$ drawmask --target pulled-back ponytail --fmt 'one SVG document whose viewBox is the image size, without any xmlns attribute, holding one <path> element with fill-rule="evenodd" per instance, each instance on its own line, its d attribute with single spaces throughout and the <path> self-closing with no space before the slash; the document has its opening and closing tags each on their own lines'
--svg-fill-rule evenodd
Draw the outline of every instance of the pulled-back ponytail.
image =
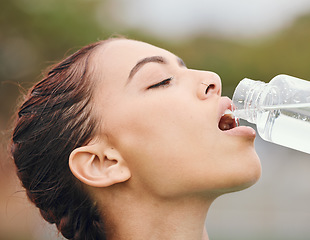
<svg viewBox="0 0 310 240">
<path fill-rule="evenodd" d="M 99 121 L 92 112 L 92 100 L 95 82 L 93 78 L 94 74 L 89 66 L 91 54 L 97 46 L 104 44 L 104 40 L 87 46 L 81 49 L 53 67 L 44 79 L 33 87 L 28 94 L 18 113 L 16 125 L 13 134 L 11 150 L 17 169 L 17 174 L 25 189 L 28 197 L 39 209 L 44 219 L 51 223 L 55 223 L 59 231 L 68 239 L 76 240 L 85 239 L 105 239 L 103 223 L 98 210 L 81 184 L 72 174 L 69 168 L 68 159 L 71 152 L 76 148 L 86 144 L 95 137 Z"/>
</svg>

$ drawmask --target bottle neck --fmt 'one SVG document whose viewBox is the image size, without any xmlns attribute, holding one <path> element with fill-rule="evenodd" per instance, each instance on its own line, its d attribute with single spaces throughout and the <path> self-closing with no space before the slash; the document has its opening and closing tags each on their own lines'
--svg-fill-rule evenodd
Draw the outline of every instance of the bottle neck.
<svg viewBox="0 0 310 240">
<path fill-rule="evenodd" d="M 233 113 L 237 118 L 241 118 L 247 121 L 252 123 L 256 123 L 257 115 L 258 112 L 260 108 L 260 101 L 262 97 L 263 90 L 266 88 L 267 84 L 263 82 L 259 81 L 255 81 L 250 79 L 244 78 L 238 85 L 235 90 L 232 100 L 234 105 L 236 109 Z"/>
</svg>

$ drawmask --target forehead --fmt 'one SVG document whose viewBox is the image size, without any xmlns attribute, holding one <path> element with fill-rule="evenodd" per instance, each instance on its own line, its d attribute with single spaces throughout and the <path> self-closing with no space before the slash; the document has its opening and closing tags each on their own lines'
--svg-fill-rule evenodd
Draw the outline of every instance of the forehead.
<svg viewBox="0 0 310 240">
<path fill-rule="evenodd" d="M 109 42 L 101 47 L 98 51 L 95 57 L 95 64 L 101 76 L 104 76 L 104 78 L 122 79 L 127 78 L 132 68 L 136 65 L 138 61 L 146 57 L 158 56 L 162 56 L 168 59 L 175 59 L 175 55 L 165 50 L 143 42 L 132 40 L 120 39 Z"/>
<path fill-rule="evenodd" d="M 163 49 L 144 42 L 137 41 L 133 40 L 122 39 L 118 39 L 118 40 L 111 41 L 106 44 L 101 48 L 100 53 L 101 57 L 107 57 L 112 59 L 113 58 L 117 60 L 125 59 L 125 62 L 133 60 L 136 58 L 142 58 L 151 54 L 158 54 L 160 53 L 164 55 L 172 55 L 171 53 Z"/>
</svg>

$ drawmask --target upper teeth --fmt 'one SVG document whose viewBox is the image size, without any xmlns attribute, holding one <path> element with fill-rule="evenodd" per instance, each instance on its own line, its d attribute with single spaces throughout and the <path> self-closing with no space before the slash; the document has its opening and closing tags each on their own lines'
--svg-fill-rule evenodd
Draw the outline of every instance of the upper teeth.
<svg viewBox="0 0 310 240">
<path fill-rule="evenodd" d="M 226 109 L 223 115 L 222 116 L 226 115 L 230 115 L 233 116 L 233 112 L 229 109 Z"/>
</svg>

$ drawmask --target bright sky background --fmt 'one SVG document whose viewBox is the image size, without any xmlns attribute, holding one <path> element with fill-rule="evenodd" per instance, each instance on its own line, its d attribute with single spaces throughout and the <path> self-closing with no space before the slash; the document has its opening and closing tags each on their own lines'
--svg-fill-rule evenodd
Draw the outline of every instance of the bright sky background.
<svg viewBox="0 0 310 240">
<path fill-rule="evenodd" d="M 171 38 L 186 37 L 199 32 L 206 32 L 234 38 L 246 37 L 245 38 L 261 36 L 290 25 L 298 16 L 310 11 L 310 0 L 212 0 L 116 0 L 108 0 L 109 11 L 116 23 L 145 31 L 150 32 L 164 38 Z"/>
</svg>

